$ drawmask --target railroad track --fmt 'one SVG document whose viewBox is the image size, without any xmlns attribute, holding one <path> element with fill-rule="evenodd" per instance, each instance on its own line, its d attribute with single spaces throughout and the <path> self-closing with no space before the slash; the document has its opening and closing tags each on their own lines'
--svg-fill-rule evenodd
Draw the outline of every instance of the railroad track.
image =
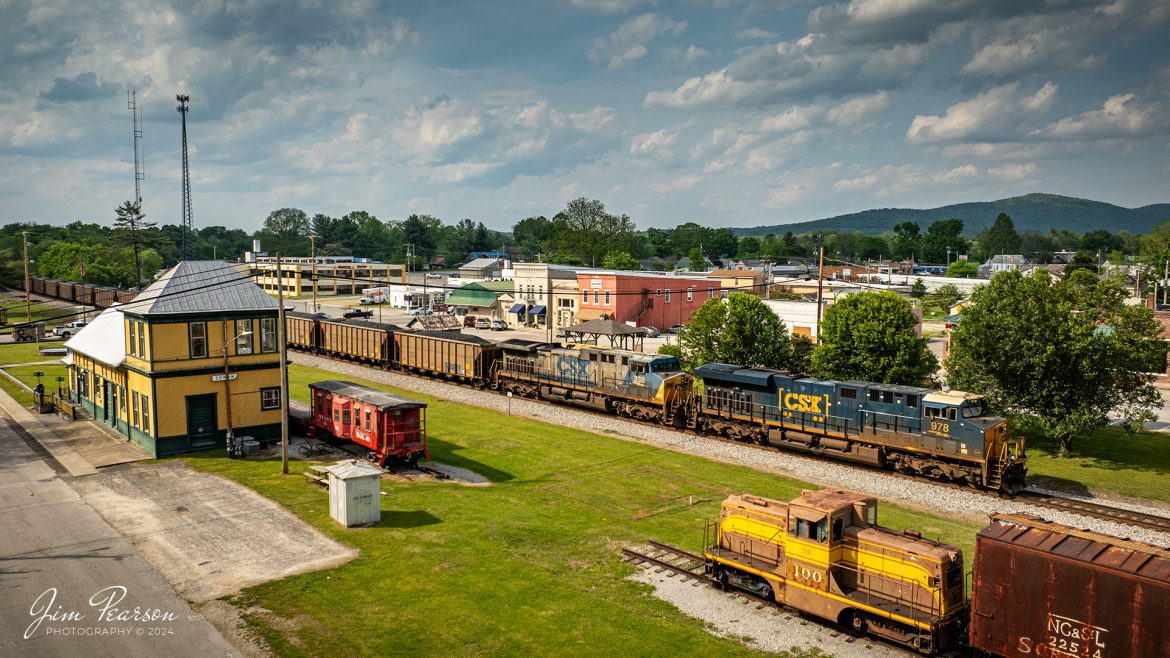
<svg viewBox="0 0 1170 658">
<path fill-rule="evenodd" d="M 1013 497 L 1032 504 L 1118 523 L 1170 533 L 1170 518 L 1151 515 L 1084 501 L 1032 492 L 1026 490 Z M 813 455 L 789 450 L 776 446 L 732 439 L 716 435 L 706 434 L 693 429 L 667 427 L 654 422 L 627 417 L 616 417 L 621 421 L 653 428 L 682 432 L 710 440 L 810 459 L 818 459 Z M 999 492 L 985 490 L 957 483 L 928 479 L 891 470 L 834 460 L 840 467 L 861 469 L 915 482 L 963 490 L 972 494 L 994 497 L 1002 497 Z M 445 379 L 399 369 L 390 369 L 389 372 L 430 381 L 437 381 L 458 386 L 458 384 Z M 304 352 L 308 356 L 362 366 L 379 371 L 388 371 L 369 364 Z M 527 402 L 532 402 L 555 408 L 563 405 L 548 400 L 527 397 L 522 399 Z M 584 412 L 595 411 L 584 407 L 569 405 L 572 409 Z M 545 419 L 555 423 L 555 419 Z"/>
<path fill-rule="evenodd" d="M 1166 532 L 1170 532 L 1170 518 L 1135 511 L 1072 498 L 1061 497 L 1026 490 L 1016 495 L 1016 499 L 1035 505 L 1104 520 Z"/>
</svg>

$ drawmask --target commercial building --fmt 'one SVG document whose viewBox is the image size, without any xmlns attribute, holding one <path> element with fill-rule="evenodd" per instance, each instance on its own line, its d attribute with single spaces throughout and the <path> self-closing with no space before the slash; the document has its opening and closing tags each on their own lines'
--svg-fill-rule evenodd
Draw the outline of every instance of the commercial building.
<svg viewBox="0 0 1170 658">
<path fill-rule="evenodd" d="M 662 329 L 689 321 L 692 313 L 710 299 L 721 296 L 721 281 L 698 274 L 689 276 L 634 272 L 594 271 L 577 272 L 579 295 L 575 322 L 597 319 L 607 319 Z"/>
<path fill-rule="evenodd" d="M 510 280 L 504 281 L 477 281 L 466 284 L 449 292 L 446 303 L 455 309 L 456 315 L 470 315 L 486 317 L 490 319 L 504 319 L 506 311 L 514 305 L 514 282 Z"/>
<path fill-rule="evenodd" d="M 217 261 L 184 261 L 175 266 L 128 303 L 108 309 L 65 344 L 72 400 L 156 457 L 225 446 L 227 434 L 252 437 L 263 443 L 280 440 L 280 378 L 277 324 L 277 302 L 229 264 Z"/>
<path fill-rule="evenodd" d="M 317 281 L 316 295 L 325 296 L 359 294 L 366 288 L 384 286 L 392 282 L 404 282 L 405 266 L 401 264 L 389 264 L 367 259 L 348 256 L 317 256 L 315 265 Z M 250 277 L 261 289 L 275 295 L 282 283 L 285 295 L 292 297 L 313 295 L 313 285 L 314 259 L 309 257 L 281 258 L 282 278 L 277 278 L 276 257 L 257 256 L 250 262 L 238 263 L 235 267 L 243 274 Z"/>
<path fill-rule="evenodd" d="M 524 326 L 547 328 L 550 320 L 553 328 L 562 328 L 574 325 L 577 307 L 578 289 L 577 271 L 575 267 L 540 263 L 515 263 L 513 267 L 515 290 L 515 302 L 508 308 L 505 318 L 510 326 Z"/>
<path fill-rule="evenodd" d="M 749 269 L 721 269 L 706 273 L 709 279 L 719 279 L 724 297 L 731 292 L 742 292 L 762 296 L 764 296 L 768 277 L 766 271 Z"/>
</svg>

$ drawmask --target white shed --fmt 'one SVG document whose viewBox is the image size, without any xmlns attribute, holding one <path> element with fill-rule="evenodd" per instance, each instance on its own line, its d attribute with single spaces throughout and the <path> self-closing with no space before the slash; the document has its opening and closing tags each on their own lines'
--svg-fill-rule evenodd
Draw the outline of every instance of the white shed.
<svg viewBox="0 0 1170 658">
<path fill-rule="evenodd" d="M 330 510 L 331 516 L 345 527 L 370 524 L 380 522 L 380 480 L 382 473 L 381 469 L 367 462 L 358 460 L 346 460 L 326 468 L 329 482 Z"/>
</svg>

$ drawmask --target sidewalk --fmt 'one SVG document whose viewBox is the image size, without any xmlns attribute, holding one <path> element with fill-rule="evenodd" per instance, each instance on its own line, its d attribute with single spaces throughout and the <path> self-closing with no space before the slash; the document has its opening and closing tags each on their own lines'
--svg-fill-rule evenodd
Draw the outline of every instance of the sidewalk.
<svg viewBox="0 0 1170 658">
<path fill-rule="evenodd" d="M 5 419 L 0 419 L 0 529 L 0 590 L 0 656 L 69 658 L 76 656 L 147 658 L 166 656 L 173 658 L 240 655 L 203 616 L 195 612 L 170 584 L 111 527 L 21 438 Z"/>
<path fill-rule="evenodd" d="M 66 469 L 75 477 L 95 474 L 100 467 L 151 459 L 152 456 L 113 432 L 112 428 L 104 427 L 93 421 L 68 421 L 55 415 L 35 414 L 18 403 L 4 391 L 0 390 L 0 409 L 19 424 Z"/>
</svg>

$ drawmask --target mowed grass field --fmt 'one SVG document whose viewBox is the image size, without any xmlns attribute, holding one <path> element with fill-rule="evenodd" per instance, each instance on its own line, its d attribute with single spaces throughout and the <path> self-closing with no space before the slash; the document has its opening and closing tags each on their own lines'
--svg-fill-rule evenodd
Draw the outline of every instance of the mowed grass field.
<svg viewBox="0 0 1170 658">
<path fill-rule="evenodd" d="M 227 476 L 276 501 L 337 540 L 360 549 L 359 558 L 339 568 L 292 577 L 248 589 L 233 601 L 244 611 L 246 620 L 283 656 L 440 655 L 740 655 L 748 652 L 736 642 L 713 637 L 697 622 L 651 596 L 647 587 L 624 579 L 633 569 L 620 561 L 620 547 L 654 538 L 697 551 L 702 548 L 704 522 L 717 517 L 719 503 L 730 493 L 749 492 L 787 501 L 809 486 L 794 480 L 598 435 L 421 396 L 407 391 L 395 392 L 429 402 L 428 423 L 432 459 L 475 471 L 492 479 L 491 486 L 462 486 L 454 483 L 383 481 L 382 526 L 345 530 L 328 517 L 327 493 L 298 474 L 307 464 L 293 461 L 293 475 L 281 476 L 279 461 L 227 460 L 220 453 L 184 457 L 193 467 Z M 977 526 L 882 506 L 879 518 L 891 528 L 917 528 L 925 535 L 959 545 L 969 556 Z M 293 397 L 307 402 L 306 383 L 338 375 L 294 366 L 289 373 Z"/>
<path fill-rule="evenodd" d="M 36 385 L 37 380 L 32 373 L 39 371 L 45 373 L 41 380 L 47 392 L 55 392 L 57 388 L 56 376 L 67 377 L 67 368 L 59 362 L 60 357 L 47 357 L 38 355 L 38 349 L 43 346 L 35 343 L 0 344 L 0 366 L 8 373 L 31 388 Z M 0 387 L 16 400 L 24 405 L 32 405 L 31 394 L 6 377 L 0 375 Z M 12 364 L 44 362 L 53 362 L 30 366 L 13 366 Z M 57 343 L 51 347 L 59 347 L 61 343 Z"/>
<path fill-rule="evenodd" d="M 1049 484 L 1060 489 L 1077 492 L 1105 491 L 1133 497 L 1170 502 L 1170 433 L 1142 431 L 1130 436 L 1121 428 L 1105 427 L 1086 436 L 1075 438 L 1070 456 L 1059 456 L 1059 441 L 1025 429 L 1029 459 L 1029 479 L 1040 484 Z"/>
</svg>

